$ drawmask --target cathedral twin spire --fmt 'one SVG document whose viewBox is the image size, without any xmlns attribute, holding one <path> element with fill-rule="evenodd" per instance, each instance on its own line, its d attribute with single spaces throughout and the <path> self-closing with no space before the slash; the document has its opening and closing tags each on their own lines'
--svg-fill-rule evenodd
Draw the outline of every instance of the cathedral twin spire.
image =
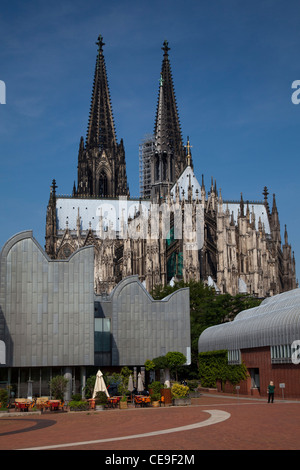
<svg viewBox="0 0 300 470">
<path fill-rule="evenodd" d="M 100 34 L 96 43 L 98 47 L 86 140 L 81 137 L 78 158 L 78 186 L 74 185 L 73 196 L 112 197 L 117 197 L 121 195 L 129 195 L 126 172 L 125 153 L 122 140 L 118 145 L 115 129 L 103 48 L 105 44 Z M 155 153 L 152 157 L 153 161 L 153 175 L 151 183 L 157 187 L 160 194 L 166 190 L 161 188 L 173 185 L 187 165 L 186 151 L 183 145 L 176 101 L 171 70 L 168 53 L 170 49 L 166 40 L 162 48 L 164 52 L 159 89 L 159 96 L 156 114 L 154 135 L 155 139 Z"/>
<path fill-rule="evenodd" d="M 170 49 L 166 40 L 165 39 L 162 49 L 164 53 L 161 72 L 161 76 L 159 82 L 159 95 L 155 123 L 154 133 L 156 141 L 156 145 L 157 151 L 167 151 L 172 153 L 175 160 L 176 174 L 176 180 L 186 165 L 186 161 L 185 152 L 182 139 L 180 124 L 172 75 L 168 52 Z M 174 183 L 175 174 L 172 179 Z"/>
<path fill-rule="evenodd" d="M 151 159 L 151 179 L 152 185 L 151 194 L 152 198 L 161 198 L 165 197 L 169 190 L 177 180 L 187 165 L 191 163 L 191 155 L 187 160 L 186 151 L 182 139 L 180 124 L 169 58 L 169 49 L 168 42 L 164 41 L 162 49 L 164 52 L 160 78 L 159 83 L 159 91 L 154 130 L 155 147 Z"/>
</svg>

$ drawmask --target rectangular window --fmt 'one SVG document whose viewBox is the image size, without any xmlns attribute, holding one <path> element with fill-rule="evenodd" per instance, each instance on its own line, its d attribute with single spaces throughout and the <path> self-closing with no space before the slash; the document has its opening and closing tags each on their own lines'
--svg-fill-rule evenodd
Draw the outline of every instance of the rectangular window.
<svg viewBox="0 0 300 470">
<path fill-rule="evenodd" d="M 240 350 L 228 350 L 228 364 L 241 364 L 241 354 Z"/>
<path fill-rule="evenodd" d="M 111 350 L 111 320 L 108 318 L 95 318 L 95 326 L 94 347 L 95 353 L 104 352 L 110 352 Z"/>
<path fill-rule="evenodd" d="M 271 358 L 271 362 L 274 363 L 287 363 L 291 362 L 292 351 L 291 350 L 291 346 L 290 344 L 287 344 L 283 345 L 274 345 L 270 347 Z"/>
</svg>

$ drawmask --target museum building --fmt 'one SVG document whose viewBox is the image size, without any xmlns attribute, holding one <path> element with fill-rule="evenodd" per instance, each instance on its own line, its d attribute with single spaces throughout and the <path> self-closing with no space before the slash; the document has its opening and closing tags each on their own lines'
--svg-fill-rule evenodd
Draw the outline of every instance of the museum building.
<svg viewBox="0 0 300 470">
<path fill-rule="evenodd" d="M 292 290 L 264 299 L 259 306 L 239 312 L 233 321 L 207 328 L 199 337 L 198 348 L 198 353 L 213 351 L 228 350 L 228 364 L 239 364 L 244 363 L 248 369 L 249 377 L 238 385 L 239 393 L 247 395 L 260 396 L 266 396 L 269 382 L 273 381 L 275 385 L 275 397 L 282 398 L 300 398 L 300 369 L 299 358 L 300 328 L 300 288 Z M 234 387 L 228 383 L 223 384 L 218 380 L 217 385 L 219 391 L 232 392 Z"/>
<path fill-rule="evenodd" d="M 78 250 L 65 260 L 51 260 L 34 238 L 31 231 L 25 231 L 14 236 L 5 243 L 0 256 L 0 387 L 10 386 L 16 397 L 38 396 L 49 395 L 49 382 L 55 375 L 63 375 L 70 380 L 65 399 L 70 399 L 72 394 L 82 392 L 88 376 L 95 375 L 100 366 L 103 371 L 118 372 L 123 365 L 132 368 L 134 372 L 143 371 L 145 361 L 165 354 L 170 351 L 180 351 L 190 360 L 190 321 L 189 288 L 180 289 L 161 301 L 154 300 L 135 275 L 121 280 L 109 295 L 96 295 L 94 291 L 94 246 L 88 246 Z"/>
</svg>

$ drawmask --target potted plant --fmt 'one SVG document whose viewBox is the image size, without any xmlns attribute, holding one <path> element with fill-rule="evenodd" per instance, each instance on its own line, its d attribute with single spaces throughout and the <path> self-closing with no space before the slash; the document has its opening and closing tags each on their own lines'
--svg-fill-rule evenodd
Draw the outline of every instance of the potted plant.
<svg viewBox="0 0 300 470">
<path fill-rule="evenodd" d="M 119 403 L 120 409 L 127 409 L 128 407 L 127 395 L 123 395 L 121 398 Z"/>
<path fill-rule="evenodd" d="M 107 397 L 105 392 L 101 391 L 100 391 L 96 393 L 95 400 L 96 410 L 104 410 L 107 402 Z"/>
<path fill-rule="evenodd" d="M 152 403 L 152 405 L 156 407 L 159 406 L 159 403 L 161 399 L 161 391 L 163 388 L 164 387 L 162 383 L 158 381 L 153 381 L 149 386 L 149 390 Z"/>
<path fill-rule="evenodd" d="M 161 394 L 157 392 L 153 392 L 151 395 L 152 406 L 154 407 L 158 407 L 160 405 L 161 395 Z"/>
<path fill-rule="evenodd" d="M 189 387 L 184 385 L 181 385 L 177 383 L 175 383 L 172 387 L 171 391 L 172 393 L 172 401 L 174 406 L 186 405 L 190 405 L 191 404 L 191 400 L 189 396 Z"/>
</svg>

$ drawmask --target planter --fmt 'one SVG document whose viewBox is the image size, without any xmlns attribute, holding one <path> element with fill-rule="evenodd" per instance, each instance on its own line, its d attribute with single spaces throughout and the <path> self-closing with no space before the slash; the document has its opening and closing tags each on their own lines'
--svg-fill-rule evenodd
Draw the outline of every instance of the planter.
<svg viewBox="0 0 300 470">
<path fill-rule="evenodd" d="M 153 401 L 152 404 L 153 407 L 159 407 L 160 403 L 159 401 Z"/>
<path fill-rule="evenodd" d="M 173 404 L 173 406 L 186 406 L 191 405 L 191 398 L 187 397 L 183 398 L 176 398 L 172 400 Z"/>
<path fill-rule="evenodd" d="M 103 404 L 96 404 L 96 411 L 101 411 L 105 409 L 105 405 Z"/>
<path fill-rule="evenodd" d="M 171 404 L 172 404 L 172 396 L 170 387 L 165 389 L 161 389 L 161 396 L 164 397 L 164 402 L 166 405 Z"/>
<path fill-rule="evenodd" d="M 89 405 L 89 406 L 91 409 L 95 409 L 95 405 L 96 407 L 95 403 L 95 399 L 88 399 Z"/>
<path fill-rule="evenodd" d="M 126 409 L 128 408 L 128 404 L 127 401 L 120 401 L 119 404 L 120 409 Z"/>
</svg>

